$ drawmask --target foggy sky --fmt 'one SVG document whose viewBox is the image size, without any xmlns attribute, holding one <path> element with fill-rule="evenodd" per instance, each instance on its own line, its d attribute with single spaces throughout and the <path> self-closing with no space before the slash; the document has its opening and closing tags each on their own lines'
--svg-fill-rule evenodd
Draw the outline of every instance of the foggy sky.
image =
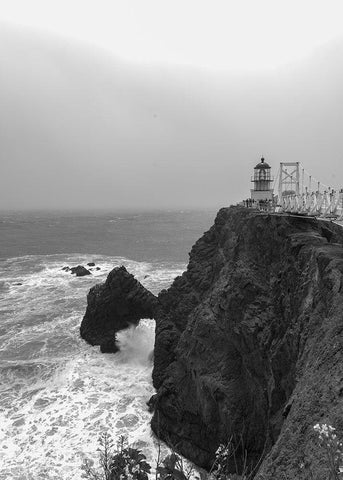
<svg viewBox="0 0 343 480">
<path fill-rule="evenodd" d="M 97 49 L 54 36 L 2 25 L 0 33 L 0 209 L 53 208 L 152 208 L 219 207 L 231 204 L 249 196 L 250 178 L 254 166 L 263 154 L 276 175 L 280 161 L 300 161 L 314 177 L 333 187 L 343 187 L 343 63 L 343 43 L 331 43 L 319 49 L 303 61 L 274 70 L 243 74 L 173 66 L 155 66 L 127 63 Z"/>
</svg>

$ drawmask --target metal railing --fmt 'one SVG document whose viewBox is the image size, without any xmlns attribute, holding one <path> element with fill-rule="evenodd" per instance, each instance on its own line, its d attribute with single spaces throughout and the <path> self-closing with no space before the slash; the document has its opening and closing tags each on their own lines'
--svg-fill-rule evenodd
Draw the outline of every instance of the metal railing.
<svg viewBox="0 0 343 480">
<path fill-rule="evenodd" d="M 339 191 L 332 190 L 323 192 L 315 191 L 309 192 L 305 190 L 305 193 L 296 195 L 295 193 L 283 195 L 280 200 L 276 195 L 273 200 L 264 200 L 256 201 L 251 199 L 243 200 L 242 205 L 247 208 L 254 208 L 266 212 L 300 214 L 320 217 L 325 218 L 330 218 L 342 221 L 343 219 L 343 188 Z"/>
<path fill-rule="evenodd" d="M 306 191 L 305 193 L 297 195 L 293 194 L 287 195 L 283 195 L 279 204 L 280 211 L 290 213 L 301 213 L 314 216 L 336 218 L 342 220 L 343 218 L 343 188 L 339 191 L 332 190 L 323 192 L 315 191 L 310 192 Z"/>
</svg>

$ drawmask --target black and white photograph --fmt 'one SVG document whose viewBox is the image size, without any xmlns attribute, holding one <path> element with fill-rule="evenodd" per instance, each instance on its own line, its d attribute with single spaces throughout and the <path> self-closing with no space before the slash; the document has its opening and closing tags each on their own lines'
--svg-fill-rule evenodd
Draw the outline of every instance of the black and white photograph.
<svg viewBox="0 0 343 480">
<path fill-rule="evenodd" d="M 343 1 L 337 0 L 0 0 L 0 480 L 343 480 Z"/>
</svg>

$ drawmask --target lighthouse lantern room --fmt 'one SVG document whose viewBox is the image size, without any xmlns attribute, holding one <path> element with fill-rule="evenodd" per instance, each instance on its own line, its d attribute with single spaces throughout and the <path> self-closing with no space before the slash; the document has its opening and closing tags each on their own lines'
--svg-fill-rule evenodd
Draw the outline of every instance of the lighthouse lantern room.
<svg viewBox="0 0 343 480">
<path fill-rule="evenodd" d="M 256 202 L 261 201 L 273 201 L 273 191 L 272 184 L 273 180 L 271 176 L 271 167 L 265 161 L 263 157 L 262 157 L 260 162 L 254 168 L 254 175 L 251 180 L 255 186 L 251 191 L 251 199 Z"/>
</svg>

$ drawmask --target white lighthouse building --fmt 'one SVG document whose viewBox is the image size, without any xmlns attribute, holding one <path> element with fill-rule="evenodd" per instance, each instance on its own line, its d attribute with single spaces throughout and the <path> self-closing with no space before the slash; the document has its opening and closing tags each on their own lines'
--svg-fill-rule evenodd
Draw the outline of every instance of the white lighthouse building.
<svg viewBox="0 0 343 480">
<path fill-rule="evenodd" d="M 271 167 L 265 161 L 263 157 L 262 157 L 260 162 L 254 168 L 254 175 L 251 180 L 253 183 L 253 189 L 251 189 L 251 200 L 256 202 L 263 201 L 273 201 L 273 190 L 272 185 L 273 179 L 271 176 Z"/>
</svg>

